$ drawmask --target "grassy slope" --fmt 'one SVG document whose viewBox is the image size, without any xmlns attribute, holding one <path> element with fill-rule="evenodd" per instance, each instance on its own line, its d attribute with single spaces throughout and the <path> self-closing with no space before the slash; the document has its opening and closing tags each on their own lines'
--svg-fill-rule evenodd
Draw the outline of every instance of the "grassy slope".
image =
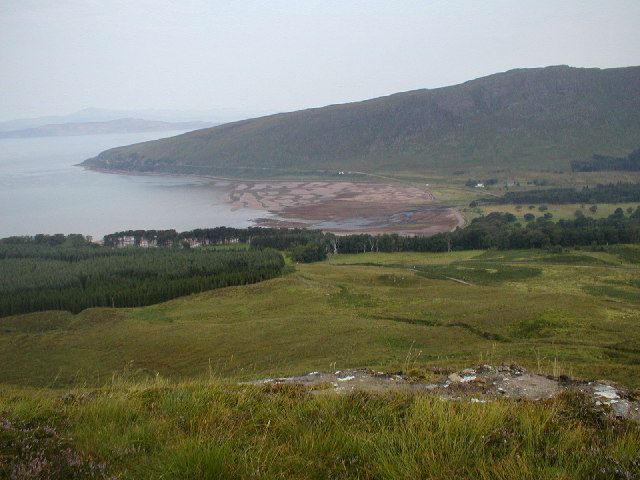
<svg viewBox="0 0 640 480">
<path fill-rule="evenodd" d="M 165 139 L 110 150 L 85 163 L 97 167 L 128 170 L 220 174 L 248 176 L 343 170 L 363 170 L 369 172 L 408 172 L 420 174 L 427 170 L 454 169 L 473 166 L 526 169 L 567 169 L 571 160 L 589 158 L 593 153 L 624 154 L 640 145 L 640 67 L 601 70 L 550 67 L 543 69 L 514 70 L 470 81 L 460 85 L 430 90 L 417 90 L 361 102 L 281 114 L 233 123 Z"/>
<path fill-rule="evenodd" d="M 636 478 L 640 473 L 640 428 L 627 422 L 604 420 L 585 399 L 568 394 L 544 403 L 498 401 L 485 404 L 443 401 L 419 394 L 363 394 L 312 396 L 295 387 L 234 386 L 239 378 L 368 365 L 391 369 L 419 368 L 434 364 L 458 366 L 479 362 L 515 361 L 556 374 L 606 377 L 637 387 L 640 376 L 640 310 L 640 247 L 616 246 L 609 251 L 551 254 L 535 251 L 339 255 L 324 263 L 298 266 L 296 273 L 255 285 L 227 288 L 138 309 L 91 309 L 77 315 L 49 312 L 0 319 L 0 476 L 21 472 L 16 478 L 103 478 L 103 473 L 125 479 L 240 478 L 416 478 L 553 479 Z M 443 275 L 471 280 L 473 286 L 436 278 Z M 499 340 L 486 339 L 484 333 L 500 336 Z"/>
<path fill-rule="evenodd" d="M 147 384 L 119 384 L 97 391 L 77 391 L 62 395 L 45 391 L 0 390 L 0 462 L 0 478 L 13 468 L 24 473 L 13 478 L 89 478 L 87 464 L 106 463 L 106 473 L 124 479 L 216 479 L 261 478 L 323 479 L 330 478 L 388 479 L 427 478 L 434 480 L 464 479 L 589 479 L 636 478 L 640 473 L 640 428 L 635 424 L 605 420 L 579 397 L 567 396 L 544 403 L 498 401 L 485 404 L 437 400 L 424 395 L 389 394 L 385 395 L 355 394 L 340 396 L 310 396 L 298 388 L 233 387 L 215 382 L 172 384 L 158 381 Z M 3 446 L 15 453 L 3 464 Z M 43 462 L 38 453 L 42 451 L 49 462 Z M 42 472 L 56 472 L 46 477 Z"/>
<path fill-rule="evenodd" d="M 71 384 L 103 385 L 115 371 L 180 379 L 205 377 L 212 373 L 223 378 L 235 379 L 358 366 L 394 369 L 433 364 L 463 366 L 479 362 L 517 362 L 551 373 L 565 373 L 587 377 L 604 377 L 634 386 L 640 385 L 640 310 L 639 269 L 611 253 L 603 252 L 551 257 L 543 252 L 464 252 L 447 254 L 375 254 L 334 256 L 329 262 L 298 266 L 295 273 L 256 285 L 228 288 L 183 298 L 150 307 L 131 309 L 91 309 L 76 315 L 48 312 L 0 319 L 0 382 L 41 386 L 63 386 Z M 525 277 L 512 269 L 519 266 L 540 269 Z M 639 256 L 637 247 L 627 247 L 627 259 L 634 262 Z M 440 279 L 444 276 L 467 279 L 473 286 Z M 514 261 L 510 270 L 502 265 Z"/>
</svg>

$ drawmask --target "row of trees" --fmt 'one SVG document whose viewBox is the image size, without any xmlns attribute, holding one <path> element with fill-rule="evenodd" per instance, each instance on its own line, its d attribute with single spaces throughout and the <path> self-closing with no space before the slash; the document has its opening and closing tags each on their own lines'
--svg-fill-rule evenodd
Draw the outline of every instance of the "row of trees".
<svg viewBox="0 0 640 480">
<path fill-rule="evenodd" d="M 546 248 L 556 246 L 569 247 L 583 245 L 597 245 L 640 242 L 640 207 L 626 215 L 621 208 L 608 218 L 596 219 L 579 216 L 573 220 L 562 220 L 554 222 L 550 213 L 537 219 L 527 218 L 527 222 L 520 223 L 514 215 L 509 213 L 494 213 L 475 219 L 467 226 L 448 233 L 442 233 L 431 236 L 402 236 L 395 234 L 374 235 L 366 234 L 336 235 L 315 230 L 291 229 L 269 229 L 253 230 L 251 236 L 243 235 L 237 237 L 249 241 L 252 250 L 272 248 L 289 252 L 295 262 L 319 261 L 334 253 L 395 252 L 405 251 L 428 252 L 439 252 L 455 250 L 496 248 L 500 249 L 521 248 Z M 599 191 L 598 195 L 614 192 L 625 195 L 630 184 L 612 184 L 601 188 L 586 189 Z"/>
<path fill-rule="evenodd" d="M 257 249 L 266 248 L 272 248 L 280 250 L 291 250 L 297 247 L 312 244 L 330 243 L 334 236 L 331 234 L 325 234 L 320 230 L 286 229 L 266 229 L 262 235 L 252 237 L 250 244 L 251 248 Z"/>
<path fill-rule="evenodd" d="M 327 235 L 321 240 L 297 248 L 294 260 L 301 261 L 316 261 L 325 258 L 327 253 L 400 252 L 404 251 L 425 252 L 443 252 L 453 250 L 486 249 L 516 249 L 585 246 L 640 242 L 640 207 L 627 216 L 621 208 L 607 218 L 599 219 L 588 218 L 583 215 L 571 220 L 552 221 L 550 216 L 541 217 L 522 225 L 513 214 L 496 212 L 473 220 L 469 225 L 451 232 L 438 234 L 431 236 L 417 236 L 409 237 L 392 234 L 377 235 L 359 234 L 340 236 Z M 325 252 L 324 256 L 317 254 L 319 246 Z"/>
<path fill-rule="evenodd" d="M 597 219 L 581 216 L 571 220 L 562 220 L 555 222 L 549 218 L 541 217 L 524 225 L 518 222 L 513 214 L 496 212 L 472 221 L 467 227 L 448 234 L 451 248 L 460 250 L 471 249 L 486 249 L 491 248 L 502 249 L 543 248 L 558 246 L 568 247 L 640 242 L 640 207 L 627 216 L 621 208 L 607 218 Z"/>
<path fill-rule="evenodd" d="M 197 229 L 181 232 L 172 229 L 168 230 L 130 230 L 112 233 L 103 237 L 103 245 L 113 247 L 128 245 L 134 246 L 149 245 L 161 247 L 180 246 L 191 244 L 206 245 L 215 245 L 233 243 L 247 243 L 252 244 L 258 241 L 261 248 L 268 247 L 282 249 L 279 245 L 274 245 L 281 239 L 286 242 L 285 237 L 297 236 L 310 238 L 313 234 L 309 230 L 299 229 L 252 227 L 247 228 L 215 227 L 216 228 Z"/>
<path fill-rule="evenodd" d="M 571 162 L 572 171 L 584 172 L 607 171 L 640 171 L 640 148 L 635 150 L 625 157 L 616 157 L 594 154 L 590 160 L 580 161 L 575 161 Z"/>
<path fill-rule="evenodd" d="M 502 197 L 495 197 L 482 199 L 480 203 L 488 204 L 492 203 L 497 204 L 524 204 L 547 203 L 557 204 L 578 203 L 612 203 L 635 202 L 640 201 L 640 184 L 619 182 L 619 183 L 600 184 L 593 187 L 586 186 L 579 190 L 572 188 L 556 188 L 522 191 L 515 192 L 515 191 L 505 193 Z"/>
<path fill-rule="evenodd" d="M 33 245 L 19 245 L 3 244 L 4 255 L 0 260 L 0 316 L 52 309 L 68 310 L 76 313 L 86 308 L 99 306 L 130 307 L 148 305 L 184 295 L 216 288 L 257 282 L 279 275 L 284 267 L 284 258 L 276 250 L 215 251 L 204 249 L 116 249 L 105 247 L 95 247 L 90 250 L 96 254 L 89 257 L 87 247 L 79 247 L 79 255 L 68 257 L 69 247 Z M 59 256 L 56 250 L 66 250 Z"/>
<path fill-rule="evenodd" d="M 154 249 L 100 247 L 92 244 L 70 247 L 64 245 L 53 247 L 32 242 L 14 242 L 0 241 L 0 265 L 4 268 L 0 277 L 0 294 L 26 291 L 31 284 L 37 290 L 43 288 L 86 288 L 96 282 L 107 281 L 112 278 L 135 278 L 147 281 L 149 278 L 182 279 L 216 276 L 230 279 L 229 272 L 241 272 L 246 281 L 255 281 L 278 273 L 282 267 L 282 256 L 271 249 L 288 251 L 295 262 L 318 262 L 335 253 L 394 252 L 406 251 L 427 252 L 474 249 L 546 248 L 556 246 L 566 247 L 640 242 L 640 206 L 627 214 L 620 208 L 607 218 L 595 219 L 579 215 L 574 219 L 554 222 L 550 213 L 536 219 L 530 213 L 522 225 L 513 214 L 496 212 L 473 220 L 469 225 L 451 232 L 428 236 L 415 236 L 355 234 L 340 236 L 315 230 L 262 228 L 234 229 L 224 227 L 177 233 L 171 238 L 198 238 L 221 242 L 246 242 L 251 249 L 243 251 L 214 251 L 207 249 L 158 248 Z M 139 238 L 159 238 L 156 231 L 134 231 Z M 630 183 L 605 186 L 604 191 L 624 191 Z M 113 238 L 119 237 L 130 232 L 118 232 Z M 259 272 L 255 278 L 248 272 Z M 33 273 L 40 272 L 40 278 Z"/>
<path fill-rule="evenodd" d="M 33 236 L 13 236 L 0 239 L 0 245 L 27 245 L 50 246 L 63 246 L 74 247 L 90 245 L 91 243 L 91 237 L 86 237 L 79 234 L 71 234 L 67 235 L 61 234 L 55 234 L 51 235 L 45 234 L 37 234 Z"/>
</svg>

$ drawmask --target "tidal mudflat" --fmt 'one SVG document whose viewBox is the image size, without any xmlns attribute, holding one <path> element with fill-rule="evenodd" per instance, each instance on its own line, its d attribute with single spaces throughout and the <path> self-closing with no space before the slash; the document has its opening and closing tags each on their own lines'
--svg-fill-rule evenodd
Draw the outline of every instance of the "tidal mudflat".
<svg viewBox="0 0 640 480">
<path fill-rule="evenodd" d="M 338 233 L 352 233 L 356 232 L 377 233 L 428 234 L 452 230 L 465 223 L 457 209 L 436 203 L 436 199 L 430 191 L 406 184 L 320 181 L 238 181 L 234 182 L 218 182 L 217 187 L 227 188 L 234 208 L 267 211 L 270 217 L 255 219 L 258 225 L 317 228 Z"/>
</svg>

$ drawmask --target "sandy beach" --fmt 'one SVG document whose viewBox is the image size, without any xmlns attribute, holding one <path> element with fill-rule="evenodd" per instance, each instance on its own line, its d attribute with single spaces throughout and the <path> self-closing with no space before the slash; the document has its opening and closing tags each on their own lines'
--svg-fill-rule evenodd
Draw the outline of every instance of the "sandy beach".
<svg viewBox="0 0 640 480">
<path fill-rule="evenodd" d="M 465 220 L 457 208 L 437 203 L 435 196 L 427 189 L 404 183 L 391 182 L 314 181 L 246 180 L 208 176 L 188 175 L 194 178 L 205 179 L 221 194 L 218 199 L 231 205 L 233 211 L 246 208 L 265 212 L 265 216 L 253 219 L 257 226 L 313 228 L 340 234 L 357 233 L 369 233 L 373 234 L 394 233 L 405 235 L 430 235 L 453 230 L 464 225 Z M 92 170 L 113 174 L 185 177 L 179 174 L 145 173 L 88 168 Z"/>
<path fill-rule="evenodd" d="M 431 234 L 452 230 L 464 224 L 464 219 L 456 208 L 436 204 L 434 195 L 427 190 L 410 185 L 395 183 L 375 183 L 312 181 L 238 181 L 228 183 L 229 199 L 234 208 L 262 209 L 272 215 L 268 218 L 257 219 L 258 225 L 316 228 L 337 233 L 370 233 Z"/>
</svg>

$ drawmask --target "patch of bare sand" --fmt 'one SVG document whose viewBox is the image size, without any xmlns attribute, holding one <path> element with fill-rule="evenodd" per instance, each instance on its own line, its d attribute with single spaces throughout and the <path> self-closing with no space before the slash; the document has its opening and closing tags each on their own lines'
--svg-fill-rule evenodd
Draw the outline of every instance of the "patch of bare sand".
<svg viewBox="0 0 640 480">
<path fill-rule="evenodd" d="M 271 214 L 270 218 L 258 219 L 258 225 L 316 228 L 337 233 L 377 233 L 394 232 L 404 234 L 431 234 L 452 230 L 464 224 L 464 220 L 456 208 L 437 205 L 433 193 L 411 185 L 384 183 L 271 181 L 255 182 L 238 182 L 229 186 L 229 200 L 235 208 L 248 208 L 265 210 Z"/>
</svg>

